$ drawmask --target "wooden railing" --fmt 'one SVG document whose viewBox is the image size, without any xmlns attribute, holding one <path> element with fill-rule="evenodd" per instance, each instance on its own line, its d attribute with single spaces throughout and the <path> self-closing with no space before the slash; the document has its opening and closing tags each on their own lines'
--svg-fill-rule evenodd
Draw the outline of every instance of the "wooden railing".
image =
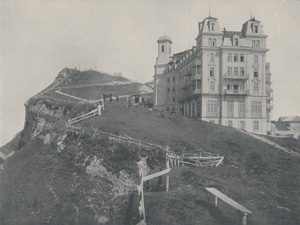
<svg viewBox="0 0 300 225">
<path fill-rule="evenodd" d="M 218 204 L 218 199 L 224 200 L 223 201 L 237 210 L 243 212 L 242 225 L 247 225 L 247 215 L 251 215 L 252 213 L 252 211 L 251 211 L 233 200 L 216 189 L 214 188 L 208 188 L 206 187 L 205 189 L 214 196 L 215 196 L 215 204 L 216 208 Z"/>
<path fill-rule="evenodd" d="M 99 115 L 99 111 L 97 107 L 96 109 L 93 110 L 88 113 L 82 115 L 69 120 L 68 121 L 68 125 L 70 125 L 74 123 L 78 122 L 91 117 L 96 117 L 94 116 Z"/>
</svg>

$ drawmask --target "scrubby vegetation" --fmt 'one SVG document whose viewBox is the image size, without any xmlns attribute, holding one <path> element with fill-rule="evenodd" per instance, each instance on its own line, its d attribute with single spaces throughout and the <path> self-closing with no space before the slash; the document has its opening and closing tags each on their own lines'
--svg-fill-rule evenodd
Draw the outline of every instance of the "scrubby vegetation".
<svg viewBox="0 0 300 225">
<path fill-rule="evenodd" d="M 97 105 L 72 102 L 55 101 L 36 96 L 28 101 L 26 106 L 27 112 L 24 130 L 10 143 L 0 149 L 1 152 L 16 151 L 14 155 L 2 161 L 4 167 L 0 169 L 0 224 L 83 224 L 134 225 L 139 222 L 138 211 L 137 186 L 140 182 L 138 162 L 146 157 L 146 167 L 153 172 L 165 167 L 165 153 L 156 147 L 151 150 L 139 149 L 136 145 L 116 142 L 109 139 L 107 135 L 95 135 L 91 130 L 95 129 L 131 137 L 163 146 L 169 146 L 171 150 L 179 152 L 197 149 L 225 156 L 224 163 L 217 168 L 197 167 L 173 167 L 170 174 L 170 191 L 165 193 L 165 177 L 155 178 L 145 184 L 146 221 L 148 225 L 219 224 L 241 224 L 241 215 L 222 201 L 217 209 L 208 202 L 204 187 L 214 187 L 249 209 L 253 212 L 248 221 L 248 225 L 265 224 L 279 225 L 300 224 L 300 159 L 254 138 L 235 129 L 179 116 L 166 115 L 161 118 L 159 111 L 136 107 L 127 108 L 125 97 L 118 102 L 107 102 L 102 115 L 76 123 L 78 130 L 66 129 L 66 123 L 69 119 L 94 109 Z M 85 82 L 107 82 L 121 78 L 104 76 L 89 71 L 80 73 L 76 71 L 71 77 L 65 70 L 51 87 L 75 84 Z M 94 98 L 103 93 L 104 88 L 95 94 L 95 88 L 78 89 L 68 92 L 88 98 Z M 300 148 L 297 140 L 272 138 L 272 140 L 295 151 Z"/>
</svg>

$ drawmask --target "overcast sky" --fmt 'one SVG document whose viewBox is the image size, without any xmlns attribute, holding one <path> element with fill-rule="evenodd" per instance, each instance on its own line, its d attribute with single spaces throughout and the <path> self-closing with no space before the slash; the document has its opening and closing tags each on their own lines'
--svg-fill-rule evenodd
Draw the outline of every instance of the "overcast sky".
<svg viewBox="0 0 300 225">
<path fill-rule="evenodd" d="M 263 24 L 265 33 L 268 35 L 267 46 L 270 50 L 267 54 L 267 59 L 271 64 L 271 68 L 274 93 L 274 101 L 273 120 L 281 116 L 300 115 L 300 2 L 295 0 L 285 1 L 281 0 L 249 1 L 241 0 L 237 1 L 227 0 L 206 1 L 202 0 L 143 0 L 97 1 L 87 0 L 75 1 L 61 0 L 45 1 L 1 0 L 0 9 L 0 21 L 1 25 L 0 36 L 1 111 L 0 118 L 1 123 L 0 146 L 6 143 L 19 131 L 23 128 L 25 117 L 24 102 L 32 96 L 53 82 L 58 73 L 65 67 L 85 69 L 94 69 L 112 73 L 117 72 L 135 81 L 146 82 L 153 79 L 153 68 L 157 54 L 157 39 L 165 33 L 170 36 L 173 42 L 172 51 L 175 53 L 190 48 L 194 45 L 198 30 L 197 23 L 207 17 L 211 7 L 211 16 L 218 18 L 221 29 L 240 31 L 243 23 L 250 19 L 251 12 Z"/>
</svg>

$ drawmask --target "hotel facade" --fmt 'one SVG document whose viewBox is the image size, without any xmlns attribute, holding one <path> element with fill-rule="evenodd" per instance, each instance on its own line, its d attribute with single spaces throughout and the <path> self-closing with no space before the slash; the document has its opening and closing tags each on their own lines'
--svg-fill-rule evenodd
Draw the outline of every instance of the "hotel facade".
<svg viewBox="0 0 300 225">
<path fill-rule="evenodd" d="M 266 63 L 266 54 L 268 50 L 266 47 L 266 42 L 267 36 L 264 32 L 260 21 L 252 18 L 243 24 L 241 31 L 233 31 L 221 30 L 219 24 L 218 19 L 213 17 L 208 17 L 198 24 L 199 33 L 196 39 L 196 45 L 190 49 L 172 55 L 171 50 L 172 42 L 169 36 L 163 36 L 158 39 L 158 55 L 154 68 L 155 72 L 154 79 L 154 108 L 180 114 L 192 118 L 196 118 L 221 125 L 243 129 L 247 131 L 261 134 L 265 134 L 271 131 L 271 113 L 273 106 L 273 91 L 271 88 L 271 82 L 270 63 Z"/>
</svg>

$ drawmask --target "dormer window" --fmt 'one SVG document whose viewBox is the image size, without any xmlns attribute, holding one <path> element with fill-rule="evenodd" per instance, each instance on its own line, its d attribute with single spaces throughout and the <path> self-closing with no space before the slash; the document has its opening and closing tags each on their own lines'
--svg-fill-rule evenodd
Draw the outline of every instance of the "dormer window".
<svg viewBox="0 0 300 225">
<path fill-rule="evenodd" d="M 258 25 L 254 25 L 254 33 L 258 33 Z"/>
<path fill-rule="evenodd" d="M 161 51 L 164 52 L 164 45 L 162 45 Z"/>
<path fill-rule="evenodd" d="M 215 24 L 213 22 L 211 25 L 211 31 L 214 31 L 214 28 Z"/>
<path fill-rule="evenodd" d="M 238 46 L 238 38 L 235 38 L 234 41 L 234 45 L 237 46 Z"/>
</svg>

